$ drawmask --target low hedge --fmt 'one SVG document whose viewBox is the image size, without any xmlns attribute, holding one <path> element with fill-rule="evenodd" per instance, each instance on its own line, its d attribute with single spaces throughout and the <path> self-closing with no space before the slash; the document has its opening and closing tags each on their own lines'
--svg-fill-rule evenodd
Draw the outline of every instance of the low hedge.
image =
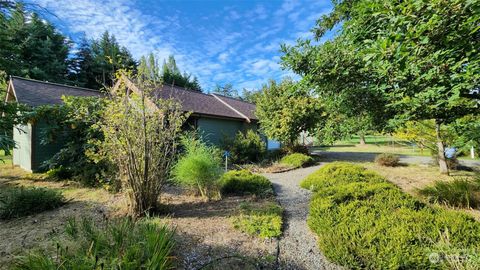
<svg viewBox="0 0 480 270">
<path fill-rule="evenodd" d="M 231 194 L 242 195 L 251 194 L 259 196 L 268 196 L 273 195 L 273 186 L 271 182 L 265 177 L 261 175 L 255 174 L 247 170 L 232 170 L 222 175 L 220 182 L 221 186 L 222 194 Z"/>
<path fill-rule="evenodd" d="M 451 268 L 455 262 L 450 261 L 453 256 L 470 259 L 462 261 L 476 269 L 480 266 L 479 254 L 480 248 L 480 224 L 466 214 L 427 205 L 402 191 L 373 172 L 363 169 L 359 166 L 345 163 L 335 163 L 326 166 L 308 177 L 308 183 L 314 183 L 316 192 L 311 201 L 308 222 L 309 226 L 318 236 L 319 247 L 330 260 L 352 269 L 438 269 Z M 330 171 L 330 177 L 326 177 Z"/>
<path fill-rule="evenodd" d="M 313 158 L 307 155 L 300 153 L 295 153 L 284 156 L 279 163 L 290 166 L 296 168 L 302 167 L 313 163 Z"/>
<path fill-rule="evenodd" d="M 345 184 L 350 183 L 354 181 L 357 182 L 366 182 L 373 183 L 384 182 L 383 178 L 372 171 L 368 170 L 361 166 L 348 163 L 344 162 L 335 162 L 327 164 L 320 169 L 312 174 L 306 177 L 300 184 L 301 187 L 315 191 L 325 187 L 336 186 L 334 185 Z"/>
</svg>

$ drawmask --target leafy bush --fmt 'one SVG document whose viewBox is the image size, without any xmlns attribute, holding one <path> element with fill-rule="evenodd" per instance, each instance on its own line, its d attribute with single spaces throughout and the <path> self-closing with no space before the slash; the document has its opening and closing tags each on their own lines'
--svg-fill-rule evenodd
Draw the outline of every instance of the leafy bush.
<svg viewBox="0 0 480 270">
<path fill-rule="evenodd" d="M 273 194 L 273 187 L 271 182 L 265 177 L 261 175 L 255 174 L 247 170 L 235 170 L 227 172 L 221 178 L 222 194 L 236 194 L 240 195 L 249 194 L 253 194 L 259 196 L 268 196 Z"/>
<path fill-rule="evenodd" d="M 309 150 L 307 146 L 299 144 L 295 144 L 293 145 L 285 145 L 282 147 L 282 151 L 284 152 L 293 154 L 294 153 L 300 153 L 305 155 L 309 155 Z"/>
<path fill-rule="evenodd" d="M 372 171 L 366 169 L 361 166 L 349 163 L 343 162 L 334 162 L 324 166 L 320 169 L 305 178 L 300 184 L 301 187 L 312 190 L 312 191 L 316 191 L 322 188 L 354 182 L 363 182 L 374 183 L 383 182 L 383 178 Z"/>
<path fill-rule="evenodd" d="M 182 143 L 185 149 L 185 153 L 178 161 L 173 170 L 173 174 L 176 180 L 182 185 L 193 188 L 198 190 L 202 196 L 209 199 L 216 196 L 219 196 L 219 179 L 222 173 L 221 160 L 218 150 L 215 148 L 207 145 L 203 142 L 189 135 L 182 138 Z"/>
<path fill-rule="evenodd" d="M 19 258 L 14 269 L 100 269 L 172 269 L 173 260 L 171 254 L 174 245 L 173 234 L 166 226 L 157 224 L 150 219 L 146 219 L 135 222 L 127 218 L 116 220 L 100 226 L 85 218 L 79 222 L 74 219 L 68 220 L 65 230 L 68 241 L 57 245 L 57 256 L 50 256 L 43 252 L 35 252 Z"/>
<path fill-rule="evenodd" d="M 335 262 L 352 269 L 414 269 L 449 268 L 448 261 L 441 261 L 437 264 L 430 261 L 428 256 L 433 252 L 439 252 L 440 256 L 453 254 L 457 254 L 459 249 L 478 252 L 480 248 L 480 224 L 471 217 L 465 214 L 426 205 L 411 196 L 404 193 L 398 188 L 381 177 L 354 165 L 348 168 L 346 164 L 335 164 L 329 168 L 321 168 L 322 173 L 317 172 L 313 175 L 321 177 L 316 181 L 323 183 L 317 186 L 317 191 L 311 201 L 308 222 L 309 227 L 318 235 L 319 246 L 326 256 Z M 440 250 L 436 244 L 440 242 L 442 234 L 449 233 L 450 248 Z M 332 171 L 339 169 L 343 173 L 333 173 L 330 178 L 324 178 L 324 174 L 328 171 Z"/>
<path fill-rule="evenodd" d="M 280 163 L 286 165 L 293 166 L 291 167 L 297 168 L 305 166 L 310 164 L 313 163 L 313 158 L 307 155 L 300 153 L 294 153 L 284 156 L 280 161 Z"/>
<path fill-rule="evenodd" d="M 0 219 L 9 219 L 28 215 L 57 208 L 65 204 L 65 200 L 62 194 L 58 191 L 45 188 L 36 188 L 17 187 L 13 188 L 7 188 L 1 191 L 0 196 Z"/>
<path fill-rule="evenodd" d="M 228 137 L 224 138 L 222 144 L 225 149 L 231 152 L 232 162 L 242 164 L 250 162 L 257 162 L 261 160 L 265 154 L 266 150 L 266 144 L 264 140 L 260 136 L 258 133 L 250 129 L 244 133 L 240 131 L 238 132 L 233 140 Z"/>
<path fill-rule="evenodd" d="M 466 179 L 456 179 L 450 182 L 436 181 L 433 186 L 426 187 L 420 190 L 419 189 L 419 194 L 426 197 L 430 202 L 446 203 L 451 206 L 458 207 L 480 207 L 480 183 L 477 181 L 473 181 Z"/>
<path fill-rule="evenodd" d="M 265 238 L 277 237 L 281 235 L 283 209 L 276 203 L 271 202 L 264 205 L 256 206 L 246 203 L 242 203 L 240 206 L 240 214 L 232 218 L 232 222 L 235 228 L 241 230 L 241 231 L 251 235 L 256 235 Z"/>
<path fill-rule="evenodd" d="M 394 154 L 386 153 L 382 153 L 384 154 L 380 154 L 375 157 L 375 163 L 376 163 L 381 166 L 394 167 L 398 166 L 399 164 L 399 160 L 400 160 L 398 156 Z"/>
</svg>

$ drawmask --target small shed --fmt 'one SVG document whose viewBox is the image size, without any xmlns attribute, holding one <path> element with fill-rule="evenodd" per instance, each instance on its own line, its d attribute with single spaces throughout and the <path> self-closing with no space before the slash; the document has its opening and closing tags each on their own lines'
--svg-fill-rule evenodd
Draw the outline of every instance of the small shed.
<svg viewBox="0 0 480 270">
<path fill-rule="evenodd" d="M 219 146 L 225 137 L 233 138 L 238 131 L 245 131 L 249 129 L 258 130 L 258 119 L 255 115 L 255 105 L 238 99 L 214 94 L 209 94 L 188 90 L 180 87 L 163 85 L 154 91 L 151 99 L 174 98 L 182 105 L 183 110 L 192 113 L 187 121 L 188 126 L 196 128 L 206 141 Z M 102 92 L 96 90 L 59 84 L 11 76 L 8 86 L 6 101 L 23 103 L 28 106 L 35 107 L 46 105 L 62 104 L 62 96 L 99 97 L 103 96 Z M 13 151 L 13 163 L 28 171 L 38 171 L 42 163 L 50 158 L 61 149 L 63 145 L 62 141 L 56 141 L 46 145 L 41 143 L 42 130 L 46 128 L 47 122 L 40 119 L 34 123 L 32 122 L 20 127 L 14 129 L 14 139 L 18 146 Z M 128 78 L 122 77 L 126 84 L 132 91 L 140 91 Z"/>
</svg>

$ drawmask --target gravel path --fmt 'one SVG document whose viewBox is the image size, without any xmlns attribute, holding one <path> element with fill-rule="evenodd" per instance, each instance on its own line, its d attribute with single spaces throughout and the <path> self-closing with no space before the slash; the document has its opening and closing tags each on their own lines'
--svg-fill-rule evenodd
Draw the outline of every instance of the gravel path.
<svg viewBox="0 0 480 270">
<path fill-rule="evenodd" d="M 319 250 L 317 245 L 315 236 L 309 229 L 306 222 L 308 214 L 311 192 L 307 190 L 300 188 L 299 184 L 306 176 L 319 169 L 321 165 L 289 171 L 284 173 L 273 174 L 269 173 L 263 174 L 273 182 L 275 191 L 279 202 L 285 210 L 285 226 L 283 235 L 279 242 L 279 258 L 283 265 L 286 265 L 286 269 L 341 269 L 341 268 L 327 261 L 325 257 Z"/>
</svg>

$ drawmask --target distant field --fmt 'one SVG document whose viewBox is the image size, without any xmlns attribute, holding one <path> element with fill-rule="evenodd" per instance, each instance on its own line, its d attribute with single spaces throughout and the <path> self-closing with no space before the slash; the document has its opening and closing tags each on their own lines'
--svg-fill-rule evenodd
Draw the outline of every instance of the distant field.
<svg viewBox="0 0 480 270">
<path fill-rule="evenodd" d="M 359 136 L 353 136 L 347 139 L 337 141 L 334 145 L 330 146 L 319 146 L 315 147 L 315 149 L 332 152 L 361 152 L 384 153 L 392 153 L 404 155 L 421 156 L 429 156 L 431 152 L 427 149 L 424 149 L 423 152 L 417 147 L 408 142 L 401 140 L 396 139 L 390 136 L 365 136 L 366 145 L 359 145 Z"/>
</svg>

